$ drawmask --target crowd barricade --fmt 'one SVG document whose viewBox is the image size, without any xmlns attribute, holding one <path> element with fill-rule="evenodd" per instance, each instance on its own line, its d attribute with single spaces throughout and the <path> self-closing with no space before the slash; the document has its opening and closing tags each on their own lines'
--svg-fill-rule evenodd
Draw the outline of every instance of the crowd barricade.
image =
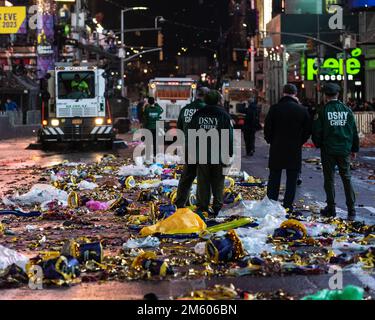
<svg viewBox="0 0 375 320">
<path fill-rule="evenodd" d="M 372 122 L 374 121 L 375 117 L 375 112 L 356 112 L 354 113 L 355 119 L 357 124 L 358 132 L 361 132 L 363 134 L 371 134 L 372 132 Z"/>
</svg>

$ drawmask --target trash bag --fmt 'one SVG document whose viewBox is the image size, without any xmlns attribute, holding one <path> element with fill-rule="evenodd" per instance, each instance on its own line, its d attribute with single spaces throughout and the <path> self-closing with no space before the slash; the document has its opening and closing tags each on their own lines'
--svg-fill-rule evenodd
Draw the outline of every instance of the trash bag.
<svg viewBox="0 0 375 320">
<path fill-rule="evenodd" d="M 154 164 L 149 167 L 150 173 L 152 175 L 161 175 L 163 172 L 163 167 L 157 164 Z"/>
<path fill-rule="evenodd" d="M 286 211 L 279 202 L 271 200 L 266 196 L 262 201 L 254 201 L 242 200 L 228 206 L 220 211 L 218 217 L 229 217 L 233 216 L 252 217 L 263 218 L 267 215 L 271 215 L 275 217 L 283 217 L 287 214 Z"/>
<path fill-rule="evenodd" d="M 40 204 L 49 201 L 56 200 L 63 201 L 67 202 L 68 196 L 67 192 L 56 188 L 50 185 L 44 184 L 35 184 L 26 194 L 20 195 L 15 196 L 10 200 L 18 204 L 25 205 L 31 205 Z"/>
<path fill-rule="evenodd" d="M 182 208 L 184 209 L 179 209 L 171 216 L 159 222 L 152 226 L 145 227 L 140 231 L 140 235 L 144 237 L 154 234 L 158 233 L 165 234 L 186 234 L 197 233 L 202 231 L 206 229 L 206 225 L 202 219 L 196 214 L 187 208 Z"/>
<path fill-rule="evenodd" d="M 146 176 L 150 175 L 150 169 L 142 165 L 129 165 L 127 166 L 123 166 L 119 168 L 118 175 L 121 176 Z"/>
<path fill-rule="evenodd" d="M 365 289 L 352 285 L 348 285 L 342 290 L 329 290 L 325 289 L 317 292 L 317 293 L 302 298 L 302 300 L 363 300 L 364 290 Z"/>
<path fill-rule="evenodd" d="M 159 247 L 160 243 L 160 241 L 158 238 L 150 236 L 146 237 L 148 238 L 129 239 L 126 243 L 123 244 L 123 249 L 125 250 L 129 250 L 139 248 L 154 248 Z"/>
<path fill-rule="evenodd" d="M 97 188 L 99 186 L 95 183 L 94 183 L 83 180 L 84 181 L 82 181 L 77 185 L 80 191 L 81 190 L 93 190 Z"/>
<path fill-rule="evenodd" d="M 68 203 L 64 201 L 54 200 L 50 201 L 47 201 L 42 203 L 40 206 L 41 211 L 49 211 L 56 210 L 68 207 Z"/>
<path fill-rule="evenodd" d="M 10 266 L 10 265 L 14 264 L 16 265 L 25 271 L 26 269 L 26 264 L 28 263 L 29 259 L 25 256 L 13 250 L 7 248 L 1 245 L 0 246 L 0 270 L 4 270 Z"/>
<path fill-rule="evenodd" d="M 158 180 L 146 180 L 142 182 L 138 185 L 139 189 L 155 189 L 159 187 L 162 183 L 162 181 Z"/>
<path fill-rule="evenodd" d="M 242 200 L 238 202 L 237 202 L 226 207 L 219 212 L 218 217 L 218 218 L 236 216 L 247 217 L 251 217 L 252 208 L 256 205 L 257 201 L 252 201 Z"/>
<path fill-rule="evenodd" d="M 179 183 L 179 180 L 175 179 L 170 179 L 162 181 L 162 185 L 165 186 L 174 187 L 178 187 Z"/>
<path fill-rule="evenodd" d="M 87 202 L 86 205 L 87 208 L 92 211 L 104 211 L 109 209 L 109 204 L 107 202 L 103 202 L 91 200 Z"/>
<path fill-rule="evenodd" d="M 251 215 L 252 217 L 263 218 L 267 215 L 271 215 L 275 217 L 284 217 L 287 213 L 285 209 L 281 204 L 282 203 L 272 200 L 271 200 L 267 197 L 266 197 L 261 201 L 257 201 L 251 209 Z"/>
<path fill-rule="evenodd" d="M 304 223 L 307 229 L 307 235 L 310 237 L 317 237 L 326 234 L 331 234 L 335 232 L 337 226 L 329 224 L 313 222 L 311 223 L 304 222 L 306 223 Z"/>
<path fill-rule="evenodd" d="M 237 235 L 241 239 L 244 250 L 246 251 L 248 255 L 258 255 L 264 252 L 273 253 L 275 250 L 272 244 L 267 243 L 268 239 L 268 233 L 262 230 L 245 228 L 236 229 Z"/>
<path fill-rule="evenodd" d="M 206 242 L 200 242 L 196 244 L 194 248 L 195 253 L 199 255 L 205 255 L 206 251 Z"/>
</svg>

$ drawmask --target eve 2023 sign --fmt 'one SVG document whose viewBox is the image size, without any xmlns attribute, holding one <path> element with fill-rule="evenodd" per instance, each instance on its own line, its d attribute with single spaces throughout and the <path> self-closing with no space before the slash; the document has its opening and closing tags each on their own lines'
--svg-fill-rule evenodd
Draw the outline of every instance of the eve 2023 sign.
<svg viewBox="0 0 375 320">
<path fill-rule="evenodd" d="M 26 17 L 26 7 L 7 7 L 3 6 L 5 7 L 0 7 L 0 34 L 12 34 L 17 33 L 20 28 Z"/>
<path fill-rule="evenodd" d="M 344 58 L 327 58 L 323 60 L 321 58 L 320 67 L 318 67 L 318 58 L 307 58 L 306 69 L 306 80 L 314 80 L 318 75 L 322 81 L 340 81 L 344 79 Z M 362 54 L 362 50 L 360 48 L 356 48 L 351 51 L 350 55 L 347 59 L 346 64 L 346 73 L 349 80 L 354 80 L 355 76 L 359 75 L 361 71 L 362 67 L 362 63 L 359 59 Z M 320 73 L 318 73 L 320 68 Z"/>
</svg>

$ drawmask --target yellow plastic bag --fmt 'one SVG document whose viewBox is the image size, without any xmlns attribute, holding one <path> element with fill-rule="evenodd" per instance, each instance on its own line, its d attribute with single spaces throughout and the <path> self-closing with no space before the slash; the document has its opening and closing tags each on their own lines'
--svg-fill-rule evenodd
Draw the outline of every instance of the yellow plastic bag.
<svg viewBox="0 0 375 320">
<path fill-rule="evenodd" d="M 140 235 L 144 237 L 157 233 L 166 234 L 183 234 L 198 233 L 206 229 L 206 225 L 204 221 L 196 214 L 187 208 L 182 208 L 184 209 L 179 209 L 172 215 L 164 220 L 161 221 L 152 226 L 145 227 L 140 231 Z"/>
</svg>

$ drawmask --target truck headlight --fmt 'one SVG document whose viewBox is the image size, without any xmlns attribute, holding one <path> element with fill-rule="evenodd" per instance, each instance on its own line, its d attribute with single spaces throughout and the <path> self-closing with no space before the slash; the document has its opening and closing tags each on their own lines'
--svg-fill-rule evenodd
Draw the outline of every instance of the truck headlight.
<svg viewBox="0 0 375 320">
<path fill-rule="evenodd" d="M 98 125 L 103 125 L 104 123 L 104 119 L 102 118 L 96 118 L 95 120 L 95 124 Z"/>
<path fill-rule="evenodd" d="M 59 125 L 59 120 L 57 119 L 52 119 L 51 121 L 51 125 L 54 127 L 58 127 Z"/>
</svg>

